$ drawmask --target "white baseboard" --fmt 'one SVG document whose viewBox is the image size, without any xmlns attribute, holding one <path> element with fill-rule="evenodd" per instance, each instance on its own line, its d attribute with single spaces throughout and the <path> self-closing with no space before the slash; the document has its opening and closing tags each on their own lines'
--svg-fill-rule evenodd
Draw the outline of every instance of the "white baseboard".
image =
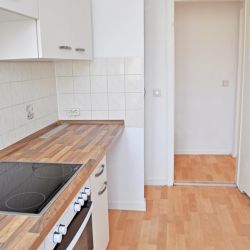
<svg viewBox="0 0 250 250">
<path fill-rule="evenodd" d="M 144 202 L 124 202 L 120 201 L 114 202 L 109 202 L 109 209 L 118 210 L 136 211 L 146 211 L 146 200 L 142 201 Z"/>
<path fill-rule="evenodd" d="M 237 186 L 236 184 L 230 183 L 218 183 L 206 182 L 202 182 L 196 181 L 198 182 L 176 182 L 175 181 L 174 186 L 189 186 L 206 187 L 221 187 L 236 188 Z"/>
<path fill-rule="evenodd" d="M 213 150 L 209 151 L 209 150 L 204 151 L 200 150 L 195 151 L 191 150 L 176 150 L 175 154 L 178 155 L 232 155 L 232 151 L 226 150 Z"/>
<path fill-rule="evenodd" d="M 167 186 L 168 184 L 168 180 L 164 179 L 146 179 L 145 181 L 145 185 L 152 186 Z"/>
</svg>

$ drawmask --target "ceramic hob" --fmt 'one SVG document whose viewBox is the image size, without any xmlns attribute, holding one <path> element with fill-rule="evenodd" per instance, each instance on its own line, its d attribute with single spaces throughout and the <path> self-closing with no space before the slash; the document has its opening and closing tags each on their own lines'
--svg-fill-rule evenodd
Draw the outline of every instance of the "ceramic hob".
<svg viewBox="0 0 250 250">
<path fill-rule="evenodd" d="M 39 163 L 6 162 L 0 162 L 0 212 L 21 213 L 40 214 L 43 210 L 63 188 L 68 182 L 83 165 L 77 164 L 61 164 Z"/>
</svg>

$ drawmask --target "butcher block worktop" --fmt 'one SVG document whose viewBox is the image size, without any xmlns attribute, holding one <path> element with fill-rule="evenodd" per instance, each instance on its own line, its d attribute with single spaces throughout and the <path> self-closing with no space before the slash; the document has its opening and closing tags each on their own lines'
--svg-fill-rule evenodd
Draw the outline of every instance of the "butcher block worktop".
<svg viewBox="0 0 250 250">
<path fill-rule="evenodd" d="M 0 249 L 37 249 L 53 226 L 59 218 L 83 185 L 90 176 L 113 143 L 122 133 L 124 126 L 124 121 L 60 121 L 44 129 L 5 149 L 0 152 L 0 161 L 7 161 L 38 162 L 61 163 L 75 163 L 86 164 L 70 182 L 55 201 L 44 214 L 40 216 L 18 215 L 0 215 Z"/>
</svg>

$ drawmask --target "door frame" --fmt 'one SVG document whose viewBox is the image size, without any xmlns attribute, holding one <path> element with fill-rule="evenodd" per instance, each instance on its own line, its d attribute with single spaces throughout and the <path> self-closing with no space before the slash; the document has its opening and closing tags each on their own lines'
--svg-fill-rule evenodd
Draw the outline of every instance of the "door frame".
<svg viewBox="0 0 250 250">
<path fill-rule="evenodd" d="M 168 141 L 167 158 L 168 160 L 167 165 L 167 174 L 168 172 L 167 185 L 171 187 L 174 183 L 174 173 L 175 141 L 175 31 L 174 27 L 175 21 L 175 2 L 195 2 L 195 0 L 166 0 L 168 9 L 167 20 L 168 37 L 167 72 L 168 77 L 167 82 L 167 89 L 168 93 L 167 98 L 167 131 L 168 136 L 167 141 Z M 236 106 L 234 140 L 233 155 L 238 157 L 237 162 L 235 180 L 235 182 L 238 186 L 238 179 L 240 168 L 239 150 L 240 148 L 240 139 L 242 119 L 242 103 L 243 99 L 242 95 L 244 76 L 244 62 L 245 40 L 245 36 L 246 6 L 246 2 L 243 0 L 243 7 L 241 11 L 240 23 L 239 38 L 240 43 L 239 46 L 238 73 L 237 71 L 237 94 L 236 98 L 237 102 Z M 219 0 L 211 0 L 213 3 Z"/>
<path fill-rule="evenodd" d="M 244 71 L 245 65 L 244 60 L 245 56 L 245 52 L 246 24 L 245 26 L 246 20 L 246 13 L 247 15 L 246 6 L 246 1 L 244 1 L 242 5 L 242 7 L 240 11 L 239 30 L 239 47 L 238 52 L 239 50 L 238 61 L 237 83 L 235 117 L 234 143 L 233 153 L 233 157 L 237 158 L 235 177 L 235 182 L 238 186 L 239 181 L 240 161 L 240 142 L 241 138 L 240 137 L 241 133 L 242 119 L 243 96 L 244 80 Z"/>
<path fill-rule="evenodd" d="M 175 0 L 166 0 L 167 2 L 168 13 L 167 14 L 167 34 L 168 38 L 167 49 L 167 146 L 168 144 L 167 153 L 167 186 L 173 186 L 174 182 L 174 167 L 175 145 L 175 114 L 174 116 L 175 108 L 175 36 L 174 25 L 175 17 L 174 19 L 175 11 Z"/>
</svg>

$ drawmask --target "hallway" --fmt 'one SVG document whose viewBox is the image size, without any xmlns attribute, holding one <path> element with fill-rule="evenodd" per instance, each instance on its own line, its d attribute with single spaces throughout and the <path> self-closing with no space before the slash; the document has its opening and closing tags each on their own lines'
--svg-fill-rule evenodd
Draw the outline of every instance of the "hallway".
<svg viewBox="0 0 250 250">
<path fill-rule="evenodd" d="M 236 159 L 230 156 L 224 155 L 175 155 L 175 182 L 205 182 L 228 183 L 235 183 L 236 163 Z"/>
</svg>

